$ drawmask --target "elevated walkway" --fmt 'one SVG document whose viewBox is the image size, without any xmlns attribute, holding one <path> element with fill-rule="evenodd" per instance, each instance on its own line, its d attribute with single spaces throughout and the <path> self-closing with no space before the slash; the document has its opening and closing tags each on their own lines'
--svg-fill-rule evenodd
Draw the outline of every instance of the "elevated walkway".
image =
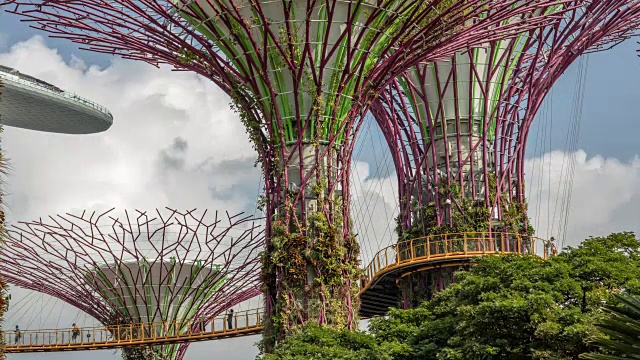
<svg viewBox="0 0 640 360">
<path fill-rule="evenodd" d="M 402 276 L 412 272 L 438 268 L 468 264 L 473 258 L 490 255 L 509 253 L 534 254 L 545 259 L 557 253 L 555 246 L 548 241 L 531 236 L 517 234 L 476 232 L 476 233 L 447 234 L 407 240 L 382 249 L 376 255 L 365 270 L 365 276 L 361 283 L 360 298 L 361 302 L 360 315 L 364 318 L 385 314 L 389 307 L 397 307 L 400 296 L 400 289 L 396 283 Z"/>
<path fill-rule="evenodd" d="M 15 332 L 7 332 L 3 333 L 5 344 L 5 353 L 45 352 L 58 351 L 91 350 L 114 349 L 128 347 L 161 345 L 166 344 L 214 340 L 232 337 L 240 337 L 258 334 L 262 329 L 263 309 L 254 309 L 248 311 L 235 313 L 232 322 L 232 328 L 228 327 L 227 316 L 222 316 L 197 322 L 183 323 L 170 322 L 166 323 L 147 323 L 81 328 L 74 338 L 73 328 L 59 329 L 28 330 L 20 331 L 20 336 L 16 337 Z M 177 333 L 172 329 L 186 329 Z"/>
<path fill-rule="evenodd" d="M 502 233 L 461 233 L 435 236 L 404 241 L 380 250 L 366 269 L 365 275 L 361 281 L 359 294 L 361 302 L 360 316 L 364 318 L 385 314 L 389 307 L 397 307 L 400 294 L 397 282 L 404 274 L 434 268 L 467 264 L 475 257 L 507 253 L 535 254 L 545 259 L 557 253 L 555 246 L 548 241 L 525 235 Z M 126 347 L 144 346 L 213 340 L 252 335 L 261 333 L 264 315 L 262 308 L 234 314 L 232 326 L 228 327 L 226 315 L 202 321 L 185 324 L 175 323 L 155 323 L 129 324 L 104 327 L 81 328 L 78 336 L 73 337 L 73 329 L 22 330 L 18 340 L 13 332 L 4 332 L 5 353 L 114 349 Z M 171 329 L 186 329 L 175 334 Z"/>
</svg>

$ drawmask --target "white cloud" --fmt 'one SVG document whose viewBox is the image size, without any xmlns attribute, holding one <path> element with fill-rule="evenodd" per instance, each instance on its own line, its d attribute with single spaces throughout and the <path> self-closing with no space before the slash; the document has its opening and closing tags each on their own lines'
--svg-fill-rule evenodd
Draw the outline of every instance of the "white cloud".
<svg viewBox="0 0 640 360">
<path fill-rule="evenodd" d="M 575 162 L 572 189 L 571 204 L 566 234 L 565 245 L 575 245 L 589 236 L 598 236 L 621 231 L 635 231 L 640 233 L 640 160 L 637 156 L 626 162 L 613 158 L 604 158 L 600 156 L 588 157 L 585 151 L 580 150 L 574 153 L 567 154 L 557 151 L 546 154 L 540 158 L 527 160 L 525 166 L 530 193 L 529 204 L 529 214 L 540 236 L 545 237 L 555 236 L 557 239 L 561 239 L 562 228 L 559 223 L 562 211 L 563 197 L 566 193 L 563 185 L 568 181 L 567 174 L 571 158 Z M 542 177 L 537 175 L 542 169 Z"/>
</svg>

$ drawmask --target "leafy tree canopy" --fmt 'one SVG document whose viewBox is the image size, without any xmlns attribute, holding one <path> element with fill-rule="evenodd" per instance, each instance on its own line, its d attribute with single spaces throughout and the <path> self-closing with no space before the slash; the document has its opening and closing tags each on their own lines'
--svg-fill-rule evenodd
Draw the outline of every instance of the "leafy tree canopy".
<svg viewBox="0 0 640 360">
<path fill-rule="evenodd" d="M 549 359 L 575 358 L 587 349 L 581 340 L 591 332 L 592 313 L 583 314 L 579 305 L 582 297 L 580 282 L 570 277 L 570 269 L 563 263 L 552 261 L 543 261 L 532 256 L 505 255 L 485 257 L 467 272 L 457 273 L 458 282 L 436 296 L 432 301 L 423 303 L 418 309 L 406 311 L 393 310 L 389 314 L 389 321 L 381 318 L 372 321 L 370 327 L 373 334 L 390 343 L 408 343 L 411 351 L 395 355 L 396 359 Z M 403 323 L 404 337 L 394 337 L 398 322 Z"/>
<path fill-rule="evenodd" d="M 621 233 L 614 233 L 606 237 L 591 237 L 576 247 L 569 247 L 554 260 L 563 262 L 570 267 L 572 277 L 580 280 L 583 286 L 588 290 L 600 289 L 611 290 L 623 288 L 629 293 L 640 293 L 640 242 L 631 231 Z"/>
<path fill-rule="evenodd" d="M 576 247 L 568 247 L 562 254 L 547 261 L 535 257 L 512 255 L 483 257 L 468 272 L 457 272 L 457 282 L 417 309 L 408 311 L 392 310 L 387 318 L 374 319 L 370 325 L 371 332 L 382 341 L 392 344 L 406 344 L 410 350 L 402 354 L 395 354 L 394 359 L 577 359 L 580 353 L 595 350 L 585 341 L 599 331 L 592 325 L 601 317 L 600 308 L 610 299 L 610 295 L 624 289 L 632 293 L 639 289 L 640 269 L 640 242 L 633 233 L 613 233 L 606 237 L 591 237 Z"/>
<path fill-rule="evenodd" d="M 384 348 L 370 335 L 360 331 L 338 330 L 329 326 L 306 325 L 297 333 L 288 337 L 286 341 L 280 342 L 276 347 L 274 353 L 264 355 L 261 360 L 324 360 L 328 359 L 337 360 L 392 360 L 391 349 Z"/>
<path fill-rule="evenodd" d="M 602 319 L 604 305 L 617 303 L 613 295 L 622 291 L 637 293 L 640 288 L 640 242 L 633 233 L 614 233 L 606 237 L 591 237 L 576 247 L 569 247 L 561 254 L 547 261 L 532 256 L 508 255 L 483 257 L 469 270 L 456 272 L 456 282 L 427 302 L 412 310 L 391 309 L 387 316 L 371 319 L 369 333 L 338 331 L 325 328 L 309 327 L 279 345 L 275 354 L 267 355 L 263 360 L 332 359 L 391 359 L 398 360 L 421 359 L 429 360 L 498 359 L 578 359 L 581 353 L 599 351 L 597 346 L 587 341 L 601 334 L 594 324 Z"/>
</svg>

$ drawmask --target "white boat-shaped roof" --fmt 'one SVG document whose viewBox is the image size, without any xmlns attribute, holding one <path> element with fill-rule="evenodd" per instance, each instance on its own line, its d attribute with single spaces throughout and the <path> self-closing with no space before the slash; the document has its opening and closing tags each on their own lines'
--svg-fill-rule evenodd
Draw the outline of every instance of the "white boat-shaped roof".
<svg viewBox="0 0 640 360">
<path fill-rule="evenodd" d="M 33 77 L 23 74 L 12 68 L 0 65 L 0 78 L 2 95 L 0 97 L 0 125 L 9 126 L 47 132 L 71 134 L 87 134 L 101 132 L 106 130 L 113 124 L 113 118 L 111 114 L 105 107 L 72 93 L 64 91 L 53 85 Z"/>
</svg>

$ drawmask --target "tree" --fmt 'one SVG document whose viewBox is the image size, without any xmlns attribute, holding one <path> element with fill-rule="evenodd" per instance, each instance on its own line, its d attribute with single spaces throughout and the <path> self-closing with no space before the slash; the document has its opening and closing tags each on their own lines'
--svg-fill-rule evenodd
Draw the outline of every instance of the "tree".
<svg viewBox="0 0 640 360">
<path fill-rule="evenodd" d="M 593 324 L 602 316 L 600 309 L 610 296 L 624 288 L 634 291 L 638 288 L 640 243 L 632 233 L 617 233 L 604 237 L 589 238 L 576 248 L 569 247 L 560 255 L 547 261 L 531 256 L 508 255 L 483 257 L 469 271 L 456 273 L 457 282 L 416 309 L 407 311 L 393 310 L 386 317 L 372 320 L 370 330 L 379 341 L 404 351 L 392 355 L 397 359 L 577 359 L 581 353 L 598 350 L 596 346 L 584 340 L 599 333 Z"/>
<path fill-rule="evenodd" d="M 392 360 L 391 350 L 381 347 L 373 336 L 359 331 L 337 330 L 331 327 L 312 325 L 304 325 L 301 330 L 276 346 L 274 353 L 265 355 L 260 359 L 265 360 L 324 360 L 328 359 L 337 360 Z"/>
<path fill-rule="evenodd" d="M 640 299 L 626 294 L 616 295 L 617 301 L 618 299 L 622 306 L 609 305 L 604 310 L 607 315 L 596 327 L 602 332 L 602 335 L 595 337 L 592 342 L 604 350 L 619 355 L 583 354 L 582 359 L 601 360 L 608 360 L 627 359 L 631 358 L 640 359 Z"/>
<path fill-rule="evenodd" d="M 395 359 L 549 359 L 576 358 L 589 347 L 581 340 L 591 332 L 592 314 L 583 314 L 580 309 L 581 290 L 580 283 L 569 276 L 570 270 L 565 264 L 541 260 L 532 256 L 507 255 L 486 257 L 468 271 L 457 273 L 458 282 L 415 310 L 390 312 L 388 320 L 374 319 L 369 327 L 374 335 L 390 343 L 407 343 L 411 350 L 403 354 L 395 354 Z M 396 337 L 400 330 L 402 337 Z"/>
<path fill-rule="evenodd" d="M 602 296 L 601 292 L 609 293 L 614 292 L 618 289 L 623 288 L 630 294 L 640 294 L 640 242 L 631 231 L 630 232 L 614 233 L 606 237 L 591 237 L 576 247 L 569 247 L 554 260 L 567 264 L 571 270 L 571 277 L 580 280 L 583 291 L 582 307 L 585 312 L 588 306 L 601 306 L 600 300 Z"/>
</svg>

